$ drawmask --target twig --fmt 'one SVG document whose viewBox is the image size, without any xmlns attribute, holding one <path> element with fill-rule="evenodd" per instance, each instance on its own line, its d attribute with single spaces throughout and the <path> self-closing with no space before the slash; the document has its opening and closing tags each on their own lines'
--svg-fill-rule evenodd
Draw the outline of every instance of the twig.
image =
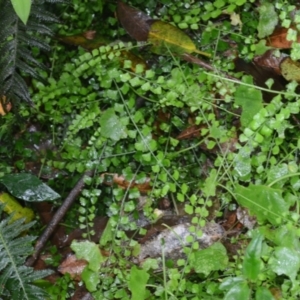
<svg viewBox="0 0 300 300">
<path fill-rule="evenodd" d="M 202 67 L 207 70 L 212 71 L 216 71 L 218 70 L 211 65 L 207 63 L 192 55 L 185 53 L 180 57 L 183 59 L 194 64 L 196 64 Z M 237 82 L 241 82 L 240 80 L 224 72 L 220 71 L 217 72 L 219 72 L 225 76 L 227 78 L 233 80 Z"/>
<path fill-rule="evenodd" d="M 93 175 L 93 171 L 87 171 L 80 179 L 75 186 L 71 191 L 60 207 L 56 212 L 52 219 L 49 223 L 47 227 L 41 236 L 40 236 L 35 245 L 34 252 L 28 259 L 26 262 L 27 267 L 28 266 L 33 266 L 34 263 L 38 257 L 40 253 L 45 246 L 50 237 L 58 225 L 61 220 L 65 215 L 68 210 L 75 200 L 80 193 L 85 184 L 84 181 L 85 176 L 91 176 Z"/>
</svg>

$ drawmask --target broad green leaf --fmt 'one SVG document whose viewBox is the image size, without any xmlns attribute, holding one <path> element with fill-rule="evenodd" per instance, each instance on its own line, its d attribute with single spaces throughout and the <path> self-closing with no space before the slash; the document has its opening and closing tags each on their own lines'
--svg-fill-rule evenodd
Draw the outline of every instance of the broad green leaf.
<svg viewBox="0 0 300 300">
<path fill-rule="evenodd" d="M 235 97 L 235 104 L 236 104 L 242 107 L 241 122 L 242 126 L 246 127 L 250 122 L 253 119 L 254 115 L 258 113 L 263 107 L 262 103 L 263 103 L 262 95 L 261 91 L 255 88 L 256 87 L 252 87 L 241 85 L 239 85 L 236 90 L 234 97 Z M 245 76 L 246 80 L 248 84 L 252 84 L 252 80 L 250 76 Z"/>
<path fill-rule="evenodd" d="M 178 28 L 168 23 L 159 20 L 153 22 L 150 29 L 147 41 L 153 44 L 152 51 L 157 54 L 168 54 L 168 51 L 180 55 L 186 53 L 190 53 L 195 52 L 206 56 L 210 56 L 210 54 L 202 52 L 196 49 L 196 47 L 192 40 L 182 31 Z"/>
<path fill-rule="evenodd" d="M 8 214 L 13 214 L 12 221 L 14 221 L 18 219 L 25 218 L 25 222 L 27 223 L 33 220 L 34 216 L 34 211 L 29 208 L 23 208 L 15 198 L 10 195 L 6 193 L 1 193 L 0 196 L 0 203 L 5 205 L 4 206 L 3 210 Z"/>
<path fill-rule="evenodd" d="M 268 36 L 272 34 L 278 22 L 278 16 L 272 3 L 264 2 L 259 7 L 259 23 L 257 28 L 258 30 L 258 36 L 259 38 L 263 38 Z"/>
<path fill-rule="evenodd" d="M 139 269 L 135 266 L 134 265 L 131 269 L 130 274 L 130 278 L 128 284 L 128 286 L 132 294 L 132 296 L 131 300 L 144 300 L 147 294 L 146 285 L 148 280 L 150 276 L 149 275 L 146 270 L 140 269 Z"/>
<path fill-rule="evenodd" d="M 249 187 L 244 187 L 237 184 L 235 192 L 237 200 L 240 205 L 249 209 L 251 215 L 255 215 L 260 221 L 268 221 L 274 225 L 278 225 L 284 215 L 288 213 L 288 206 L 282 197 L 282 190 L 276 189 L 271 188 L 267 186 L 257 185 L 250 184 Z"/>
<path fill-rule="evenodd" d="M 258 287 L 255 294 L 255 300 L 275 300 L 275 299 L 270 291 L 271 290 L 269 290 L 265 287 Z"/>
<path fill-rule="evenodd" d="M 242 282 L 238 283 L 232 287 L 230 289 L 226 294 L 224 298 L 224 300 L 249 300 L 250 298 L 250 289 L 247 283 L 245 282 Z"/>
<path fill-rule="evenodd" d="M 97 285 L 98 285 L 100 281 L 100 277 L 98 272 L 92 271 L 87 265 L 82 272 L 81 277 L 83 281 L 85 284 L 86 289 L 90 292 L 98 291 L 97 290 Z"/>
<path fill-rule="evenodd" d="M 218 243 L 215 243 L 211 246 L 205 249 L 195 252 L 191 258 L 193 267 L 194 267 L 196 273 L 202 273 L 206 275 L 207 276 L 210 272 L 220 270 L 224 270 L 227 266 L 228 262 L 228 258 L 227 254 L 226 249 L 221 243 L 217 242 Z"/>
<path fill-rule="evenodd" d="M 262 262 L 260 258 L 261 256 L 262 248 L 263 236 L 260 234 L 256 234 L 251 241 L 246 250 L 244 259 L 243 264 L 243 272 L 244 276 L 251 280 L 257 280 L 258 275 L 259 275 Z"/>
<path fill-rule="evenodd" d="M 217 181 L 217 174 L 218 176 L 216 169 L 212 169 L 210 172 L 209 176 L 207 177 L 205 181 L 204 186 L 202 189 L 202 191 L 206 196 L 207 197 L 211 196 L 215 196 L 216 187 Z"/>
<path fill-rule="evenodd" d="M 75 240 L 74 240 L 71 245 L 71 249 L 75 252 L 77 258 L 80 259 L 84 259 L 89 262 L 88 267 L 91 271 L 96 272 L 100 269 L 100 265 L 105 259 L 102 255 L 98 245 L 93 242 L 87 241 L 79 242 Z"/>
<path fill-rule="evenodd" d="M 58 194 L 34 175 L 23 173 L 17 174 L 8 174 L 0 179 L 0 183 L 4 185 L 10 194 L 17 198 L 21 199 L 25 201 L 31 202 L 52 201 L 60 198 L 60 195 Z"/>
<path fill-rule="evenodd" d="M 274 254 L 270 259 L 269 261 L 270 267 L 273 271 L 279 275 L 283 274 L 287 276 L 293 281 L 295 281 L 295 279 L 299 270 L 300 266 L 300 256 L 299 252 L 293 249 L 286 247 L 278 247 L 277 249 L 276 247 Z"/>
<path fill-rule="evenodd" d="M 26 25 L 27 22 L 30 14 L 31 6 L 31 0 L 11 0 L 11 2 L 16 13 L 23 23 Z"/>
<path fill-rule="evenodd" d="M 100 119 L 101 131 L 102 136 L 109 138 L 115 141 L 117 141 L 127 136 L 126 131 L 126 127 L 121 123 L 120 118 L 116 115 L 114 109 L 112 108 L 108 108 L 103 114 Z"/>
</svg>

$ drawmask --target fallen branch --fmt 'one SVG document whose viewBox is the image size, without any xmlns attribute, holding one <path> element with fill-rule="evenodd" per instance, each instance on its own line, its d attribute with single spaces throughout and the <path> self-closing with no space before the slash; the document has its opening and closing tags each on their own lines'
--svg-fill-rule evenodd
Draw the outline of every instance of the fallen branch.
<svg viewBox="0 0 300 300">
<path fill-rule="evenodd" d="M 87 176 L 91 176 L 93 175 L 93 171 L 88 171 L 82 176 L 75 186 L 71 191 L 60 207 L 56 212 L 52 219 L 43 233 L 39 238 L 36 243 L 34 249 L 34 253 L 30 256 L 26 262 L 27 267 L 28 266 L 33 266 L 34 263 L 37 259 L 40 253 L 45 246 L 50 237 L 53 233 L 56 228 L 71 206 L 80 193 L 85 184 L 83 179 Z"/>
</svg>

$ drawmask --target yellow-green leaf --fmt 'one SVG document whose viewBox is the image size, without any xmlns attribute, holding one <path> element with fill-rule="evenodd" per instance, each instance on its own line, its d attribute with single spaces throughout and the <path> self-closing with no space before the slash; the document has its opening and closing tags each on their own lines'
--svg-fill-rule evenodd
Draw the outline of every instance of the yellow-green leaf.
<svg viewBox="0 0 300 300">
<path fill-rule="evenodd" d="M 300 82 L 300 63 L 296 61 L 294 61 L 290 58 L 286 58 L 281 64 L 280 66 L 282 74 L 282 75 L 286 80 L 290 81 L 294 80 L 298 82 Z"/>
<path fill-rule="evenodd" d="M 25 218 L 25 222 L 27 223 L 33 220 L 34 216 L 34 212 L 29 208 L 26 208 L 22 207 L 18 201 L 8 193 L 1 193 L 0 196 L 0 203 L 5 205 L 3 210 L 9 215 L 14 213 L 12 220 L 13 221 L 23 218 Z"/>
<path fill-rule="evenodd" d="M 150 29 L 148 36 L 148 41 L 153 45 L 152 50 L 155 54 L 168 54 L 168 51 L 180 55 L 186 53 L 191 53 L 195 52 L 206 56 L 210 56 L 210 54 L 197 50 L 197 49 L 191 38 L 182 31 L 176 27 L 168 23 L 159 20 L 153 22 Z"/>
</svg>

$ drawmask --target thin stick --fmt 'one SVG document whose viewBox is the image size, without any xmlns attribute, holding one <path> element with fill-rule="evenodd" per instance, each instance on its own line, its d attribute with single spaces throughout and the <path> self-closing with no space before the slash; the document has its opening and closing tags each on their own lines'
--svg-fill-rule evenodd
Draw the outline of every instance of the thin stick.
<svg viewBox="0 0 300 300">
<path fill-rule="evenodd" d="M 52 219 L 49 223 L 42 235 L 40 236 L 35 245 L 34 252 L 28 259 L 26 263 L 27 266 L 33 266 L 34 263 L 38 257 L 40 253 L 45 246 L 50 237 L 53 233 L 56 228 L 71 206 L 80 193 L 85 184 L 84 181 L 85 176 L 91 176 L 93 175 L 93 171 L 87 171 L 80 179 L 75 186 L 71 191 L 60 207 L 56 212 Z"/>
</svg>

